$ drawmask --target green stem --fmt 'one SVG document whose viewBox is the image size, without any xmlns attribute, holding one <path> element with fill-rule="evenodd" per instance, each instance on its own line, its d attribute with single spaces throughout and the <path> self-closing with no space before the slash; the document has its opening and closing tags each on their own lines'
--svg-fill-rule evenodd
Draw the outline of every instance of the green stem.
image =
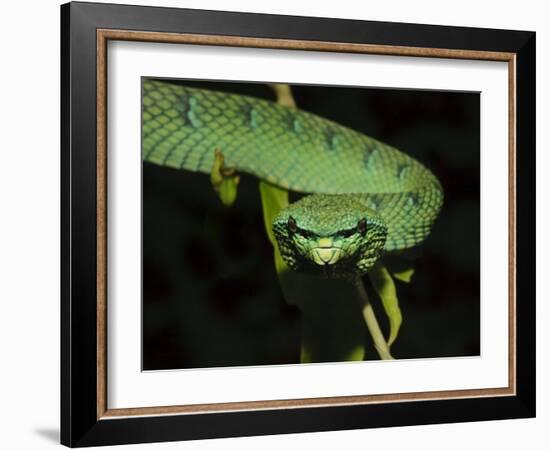
<svg viewBox="0 0 550 450">
<path fill-rule="evenodd" d="M 362 281 L 359 279 L 356 283 L 360 304 L 365 322 L 374 342 L 374 346 L 382 360 L 390 360 L 394 359 L 391 354 L 388 344 L 381 330 L 366 291 Z"/>
</svg>

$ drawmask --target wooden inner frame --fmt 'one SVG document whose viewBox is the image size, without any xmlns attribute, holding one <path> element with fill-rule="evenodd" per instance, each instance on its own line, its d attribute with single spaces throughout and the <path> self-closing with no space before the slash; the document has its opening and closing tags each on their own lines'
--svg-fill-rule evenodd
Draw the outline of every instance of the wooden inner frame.
<svg viewBox="0 0 550 450">
<path fill-rule="evenodd" d="M 439 400 L 482 397 L 511 396 L 516 395 L 516 151 L 516 53 L 434 48 L 395 46 L 349 43 L 258 38 L 230 36 L 166 33 L 108 29 L 97 29 L 97 218 L 97 418 L 104 420 L 125 417 L 207 413 L 353 405 L 410 401 Z M 508 244 L 509 248 L 508 325 L 509 330 L 508 355 L 508 386 L 501 388 L 474 389 L 349 396 L 237 402 L 190 405 L 156 406 L 132 408 L 109 409 L 107 401 L 107 201 L 107 45 L 108 40 L 133 41 L 279 49 L 374 54 L 386 55 L 500 61 L 508 63 L 509 83 L 509 143 L 508 147 L 509 187 L 509 205 Z"/>
</svg>

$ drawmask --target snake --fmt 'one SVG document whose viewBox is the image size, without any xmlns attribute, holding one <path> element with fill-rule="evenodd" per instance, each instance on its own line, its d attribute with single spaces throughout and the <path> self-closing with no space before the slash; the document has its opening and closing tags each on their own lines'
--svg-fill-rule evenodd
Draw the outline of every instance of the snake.
<svg viewBox="0 0 550 450">
<path fill-rule="evenodd" d="M 292 270 L 334 278 L 358 277 L 366 274 L 386 253 L 397 252 L 419 245 L 427 238 L 443 205 L 443 189 L 437 177 L 420 162 L 391 146 L 344 125 L 301 109 L 250 96 L 182 85 L 144 77 L 142 81 L 142 161 L 172 168 L 208 174 L 212 172 L 216 151 L 223 152 L 224 168 L 251 175 L 270 185 L 303 195 L 277 213 L 271 225 L 282 258 Z"/>
</svg>

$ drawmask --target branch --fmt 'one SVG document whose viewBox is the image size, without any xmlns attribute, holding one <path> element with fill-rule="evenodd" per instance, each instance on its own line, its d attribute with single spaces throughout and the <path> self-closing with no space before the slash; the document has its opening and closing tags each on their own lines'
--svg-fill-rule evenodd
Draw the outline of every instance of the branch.
<svg viewBox="0 0 550 450">
<path fill-rule="evenodd" d="M 373 309 L 362 281 L 358 278 L 356 285 L 363 316 L 367 325 L 367 327 L 373 339 L 375 348 L 382 360 L 393 360 L 389 347 L 380 328 Z"/>
</svg>

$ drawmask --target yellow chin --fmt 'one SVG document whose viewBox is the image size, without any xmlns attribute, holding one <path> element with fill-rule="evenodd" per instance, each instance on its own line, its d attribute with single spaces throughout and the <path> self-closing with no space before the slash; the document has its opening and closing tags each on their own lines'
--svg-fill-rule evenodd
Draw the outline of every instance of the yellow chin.
<svg viewBox="0 0 550 450">
<path fill-rule="evenodd" d="M 343 254 L 342 248 L 334 247 L 318 247 L 311 250 L 311 256 L 313 261 L 317 264 L 321 266 L 332 265 L 338 262 L 341 258 Z"/>
</svg>

